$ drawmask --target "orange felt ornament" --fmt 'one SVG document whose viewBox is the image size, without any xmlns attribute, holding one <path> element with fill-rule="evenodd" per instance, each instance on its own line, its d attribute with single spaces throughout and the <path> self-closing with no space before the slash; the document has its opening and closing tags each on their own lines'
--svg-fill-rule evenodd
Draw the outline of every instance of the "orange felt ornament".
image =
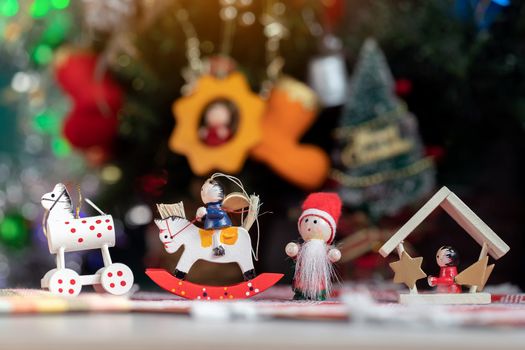
<svg viewBox="0 0 525 350">
<path fill-rule="evenodd" d="M 193 171 L 196 175 L 203 176 L 214 170 L 222 171 L 228 173 L 237 173 L 242 168 L 251 148 L 259 142 L 261 137 L 260 121 L 265 105 L 263 100 L 257 95 L 252 92 L 244 76 L 240 73 L 235 72 L 222 79 L 219 79 L 210 75 L 204 75 L 198 80 L 192 93 L 175 101 L 173 110 L 177 124 L 170 138 L 169 145 L 173 151 L 186 156 Z M 238 109 L 238 117 L 236 130 L 228 141 L 212 147 L 200 138 L 198 131 L 203 115 L 207 110 L 207 106 L 218 101 L 227 101 Z"/>
<path fill-rule="evenodd" d="M 320 187 L 327 177 L 330 167 L 330 161 L 328 155 L 320 147 L 306 144 L 300 144 L 299 140 L 315 120 L 317 113 L 317 98 L 314 92 L 306 85 L 289 77 L 284 77 L 279 80 L 274 87 L 267 102 L 267 108 L 262 120 L 262 141 L 252 149 L 251 154 L 254 158 L 266 164 L 282 177 L 302 188 L 310 190 Z"/>
</svg>

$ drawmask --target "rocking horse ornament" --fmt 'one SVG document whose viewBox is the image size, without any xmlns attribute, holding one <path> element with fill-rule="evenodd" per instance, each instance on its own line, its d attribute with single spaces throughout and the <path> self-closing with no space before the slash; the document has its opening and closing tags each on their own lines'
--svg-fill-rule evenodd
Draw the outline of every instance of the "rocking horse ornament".
<svg viewBox="0 0 525 350">
<path fill-rule="evenodd" d="M 248 231 L 257 220 L 259 208 L 259 198 L 256 194 L 249 196 L 238 179 L 228 175 L 217 173 L 207 179 L 201 189 L 201 198 L 205 205 L 197 210 L 196 218 L 190 221 L 185 218 L 183 202 L 172 204 L 157 204 L 161 219 L 154 220 L 159 230 L 159 237 L 166 251 L 171 254 L 177 251 L 184 245 L 184 251 L 179 260 L 173 274 L 163 269 L 147 269 L 146 274 L 161 287 L 174 294 L 190 299 L 201 299 L 205 300 L 220 299 L 242 299 L 256 295 L 275 284 L 282 278 L 283 274 L 265 273 L 257 276 L 254 267 L 252 257 L 257 260 L 259 237 L 254 252 Z M 185 280 L 187 274 L 194 263 L 199 260 L 203 260 L 215 263 L 226 263 L 237 262 L 243 274 L 244 282 L 230 286 L 208 286 L 195 284 Z M 219 177 L 224 177 L 239 186 L 242 192 L 235 192 L 225 196 L 222 185 L 215 179 Z M 238 227 L 233 226 L 227 212 L 241 214 L 246 212 L 242 225 Z M 204 221 L 204 228 L 202 229 L 193 224 L 197 221 Z"/>
</svg>

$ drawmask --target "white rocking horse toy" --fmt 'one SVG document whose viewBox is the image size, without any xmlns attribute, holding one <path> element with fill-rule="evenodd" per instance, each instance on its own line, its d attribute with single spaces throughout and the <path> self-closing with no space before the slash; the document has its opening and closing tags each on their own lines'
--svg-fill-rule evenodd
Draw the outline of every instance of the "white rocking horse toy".
<svg viewBox="0 0 525 350">
<path fill-rule="evenodd" d="M 184 207 L 182 202 L 167 205 L 162 203 L 157 205 L 161 218 L 154 221 L 159 229 L 159 237 L 166 251 L 171 254 L 177 251 L 184 245 L 184 251 L 176 267 L 174 275 L 163 269 L 147 269 L 146 274 L 161 287 L 177 295 L 190 299 L 240 299 L 253 296 L 272 286 L 282 278 L 282 274 L 266 273 L 256 276 L 252 259 L 252 255 L 257 260 L 257 252 L 253 250 L 248 230 L 257 220 L 259 208 L 259 197 L 255 195 L 248 196 L 238 180 L 229 176 L 221 174 L 216 174 L 211 177 L 224 176 L 233 181 L 243 189 L 243 193 L 234 192 L 219 202 L 212 202 L 207 204 L 209 216 L 211 206 L 214 214 L 223 209 L 229 212 L 243 213 L 247 207 L 247 214 L 240 227 L 228 226 L 232 223 L 227 219 L 229 225 L 225 227 L 209 229 L 201 229 L 193 224 L 199 218 L 199 214 L 204 207 L 199 209 L 196 220 L 189 221 L 185 217 Z M 230 286 L 210 286 L 200 285 L 185 281 L 185 277 L 194 263 L 199 260 L 203 260 L 215 263 L 227 263 L 236 262 L 242 271 L 245 282 Z"/>
<path fill-rule="evenodd" d="M 75 296 L 79 294 L 83 285 L 93 285 L 97 292 L 105 291 L 114 295 L 123 295 L 131 289 L 134 279 L 133 274 L 129 267 L 121 263 L 112 263 L 109 248 L 115 246 L 115 234 L 114 223 L 111 215 L 106 215 L 88 199 L 84 200 L 102 215 L 82 218 L 78 218 L 78 211 L 74 216 L 71 198 L 64 184 L 60 183 L 55 186 L 52 192 L 44 194 L 41 199 L 41 203 L 46 211 L 43 222 L 43 229 L 48 241 L 49 250 L 51 254 L 56 254 L 56 261 L 57 267 L 47 272 L 41 281 L 41 287 L 47 289 L 54 294 L 68 296 Z M 93 275 L 80 275 L 73 270 L 65 267 L 65 252 L 81 251 L 91 249 L 101 249 L 104 266 Z"/>
</svg>

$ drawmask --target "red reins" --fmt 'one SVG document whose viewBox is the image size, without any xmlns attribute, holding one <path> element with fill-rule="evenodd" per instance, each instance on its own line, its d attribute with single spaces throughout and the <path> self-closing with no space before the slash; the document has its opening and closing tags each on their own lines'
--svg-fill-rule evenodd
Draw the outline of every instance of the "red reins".
<svg viewBox="0 0 525 350">
<path fill-rule="evenodd" d="M 196 218 L 191 221 L 185 226 L 175 233 L 173 235 L 171 232 L 169 224 L 167 222 L 166 225 L 171 239 L 172 239 L 177 235 L 181 233 L 184 230 L 197 221 L 197 218 Z"/>
<path fill-rule="evenodd" d="M 171 232 L 170 227 L 168 223 L 166 223 L 167 229 L 171 239 L 172 239 L 177 235 L 179 234 L 191 225 L 195 223 L 197 220 L 197 218 L 195 218 L 182 228 L 180 230 L 173 234 Z M 249 211 L 247 210 L 230 210 L 222 209 L 225 211 L 232 213 L 239 214 L 244 213 Z"/>
</svg>

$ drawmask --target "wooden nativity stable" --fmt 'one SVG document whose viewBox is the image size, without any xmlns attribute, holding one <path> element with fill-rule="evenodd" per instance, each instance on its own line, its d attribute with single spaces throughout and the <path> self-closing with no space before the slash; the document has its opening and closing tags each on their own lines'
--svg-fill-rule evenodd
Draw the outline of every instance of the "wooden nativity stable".
<svg viewBox="0 0 525 350">
<path fill-rule="evenodd" d="M 411 292 L 400 295 L 399 302 L 407 304 L 487 304 L 491 302 L 491 295 L 482 291 L 495 265 L 488 265 L 488 255 L 497 260 L 506 254 L 511 248 L 488 226 L 457 196 L 446 187 L 443 187 L 422 207 L 380 248 L 379 253 L 384 257 L 388 257 L 395 249 L 401 260 L 389 264 L 395 272 L 394 283 L 405 283 Z M 478 261 L 473 264 L 456 276 L 455 282 L 461 285 L 470 286 L 469 293 L 418 293 L 416 281 L 427 276 L 421 269 L 422 257 L 413 258 L 404 250 L 403 241 L 438 207 L 443 208 L 481 247 L 481 252 Z"/>
</svg>

